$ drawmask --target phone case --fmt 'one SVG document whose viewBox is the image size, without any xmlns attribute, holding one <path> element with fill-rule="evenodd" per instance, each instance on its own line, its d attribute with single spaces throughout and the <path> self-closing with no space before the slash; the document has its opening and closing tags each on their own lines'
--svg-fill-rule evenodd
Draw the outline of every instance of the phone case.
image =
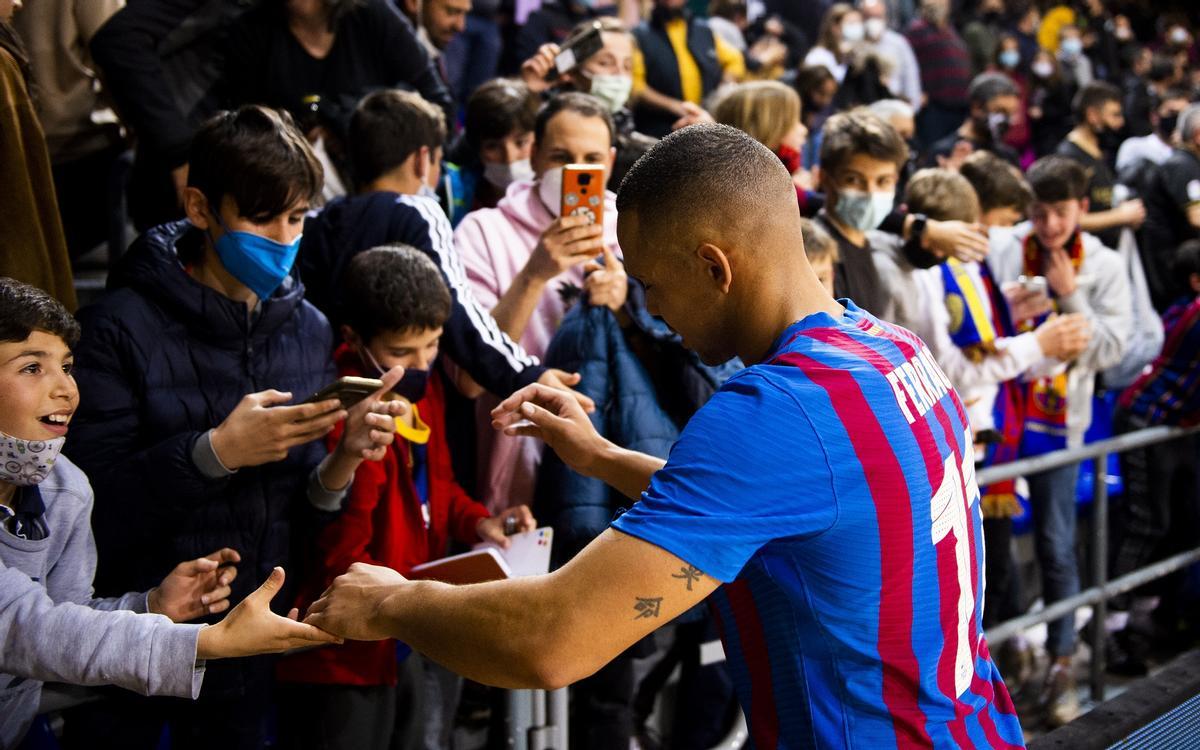
<svg viewBox="0 0 1200 750">
<path fill-rule="evenodd" d="M 572 164 L 564 167 L 562 189 L 562 216 L 588 215 L 590 224 L 602 224 L 605 186 L 604 181 L 604 168 L 599 165 Z"/>
</svg>

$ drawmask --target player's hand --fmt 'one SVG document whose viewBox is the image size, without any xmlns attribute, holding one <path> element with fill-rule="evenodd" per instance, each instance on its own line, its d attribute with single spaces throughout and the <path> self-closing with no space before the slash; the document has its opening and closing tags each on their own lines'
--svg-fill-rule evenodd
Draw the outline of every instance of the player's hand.
<svg viewBox="0 0 1200 750">
<path fill-rule="evenodd" d="M 522 63 L 520 70 L 520 78 L 533 93 L 540 93 L 550 88 L 552 82 L 547 80 L 547 76 L 555 67 L 555 58 L 560 52 L 559 45 L 552 43 L 548 43 L 540 46 L 534 55 Z"/>
<path fill-rule="evenodd" d="M 197 659 L 211 659 L 250 656 L 332 643 L 342 643 L 341 639 L 310 625 L 297 622 L 298 610 L 292 609 L 287 618 L 272 613 L 269 604 L 282 586 L 285 576 L 283 569 L 276 567 L 264 583 L 235 607 L 219 624 L 204 627 L 200 632 L 197 649 Z"/>
<path fill-rule="evenodd" d="M 582 381 L 582 376 L 577 373 L 571 373 L 555 368 L 549 368 L 538 379 L 537 383 L 547 387 L 559 390 L 571 396 L 587 414 L 595 412 L 595 404 L 592 399 L 573 389 Z"/>
<path fill-rule="evenodd" d="M 526 532 L 536 529 L 536 521 L 528 506 L 518 505 L 509 508 L 496 516 L 481 519 L 477 524 L 476 529 L 478 536 L 482 541 L 494 543 L 506 550 L 510 545 L 509 534 Z"/>
<path fill-rule="evenodd" d="M 546 282 L 575 266 L 586 263 L 604 249 L 602 226 L 590 223 L 590 218 L 586 216 L 560 216 L 543 233 L 525 268 L 536 279 Z"/>
<path fill-rule="evenodd" d="M 1076 313 L 1051 317 L 1035 330 L 1035 335 L 1045 356 L 1054 358 L 1064 362 L 1073 360 L 1085 351 L 1091 339 L 1091 322 L 1083 315 Z"/>
<path fill-rule="evenodd" d="M 623 265 L 616 257 L 611 248 L 606 245 L 603 252 L 604 260 L 603 265 L 593 260 L 588 262 L 584 268 L 586 274 L 584 287 L 591 305 L 607 307 L 614 312 L 618 311 L 625 303 L 628 291 L 628 278 Z"/>
<path fill-rule="evenodd" d="M 235 408 L 211 434 L 212 448 L 223 465 L 232 470 L 247 466 L 256 466 L 284 459 L 291 448 L 325 436 L 348 414 L 336 398 L 314 403 L 284 406 L 292 397 L 291 393 L 268 390 L 244 396 Z"/>
<path fill-rule="evenodd" d="M 587 475 L 587 470 L 608 444 L 599 434 L 578 402 L 565 392 L 535 384 L 521 389 L 502 402 L 492 411 L 493 427 L 507 434 L 538 437 L 551 447 L 568 466 L 580 473 Z"/>
<path fill-rule="evenodd" d="M 205 615 L 223 612 L 229 607 L 230 585 L 237 576 L 236 563 L 240 562 L 240 554 L 231 548 L 223 548 L 206 556 L 178 564 L 148 595 L 148 612 L 165 615 L 175 622 L 185 622 Z"/>
<path fill-rule="evenodd" d="M 928 220 L 922 236 L 922 247 L 941 257 L 953 257 L 963 262 L 982 262 L 988 254 L 989 244 L 986 229 L 981 224 L 958 221 L 944 221 Z"/>
<path fill-rule="evenodd" d="M 381 612 L 381 606 L 387 597 L 395 593 L 409 582 L 402 575 L 389 568 L 358 562 L 352 564 L 346 573 L 336 578 L 332 584 L 308 610 L 303 623 L 351 640 L 373 641 L 393 637 Z"/>
</svg>

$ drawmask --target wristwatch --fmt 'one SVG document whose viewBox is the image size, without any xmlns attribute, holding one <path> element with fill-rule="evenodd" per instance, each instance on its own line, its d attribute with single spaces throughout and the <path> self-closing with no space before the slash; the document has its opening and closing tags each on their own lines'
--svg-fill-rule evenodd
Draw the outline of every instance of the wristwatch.
<svg viewBox="0 0 1200 750">
<path fill-rule="evenodd" d="M 913 221 L 910 228 L 909 237 L 908 241 L 914 243 L 918 246 L 922 246 L 922 237 L 927 225 L 928 220 L 927 216 L 921 213 L 912 214 Z"/>
</svg>

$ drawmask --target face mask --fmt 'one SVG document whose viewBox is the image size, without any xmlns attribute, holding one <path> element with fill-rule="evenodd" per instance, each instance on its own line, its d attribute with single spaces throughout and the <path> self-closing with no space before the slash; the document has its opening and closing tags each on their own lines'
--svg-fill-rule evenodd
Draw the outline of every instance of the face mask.
<svg viewBox="0 0 1200 750">
<path fill-rule="evenodd" d="M 611 112 L 615 113 L 623 108 L 628 101 L 632 90 L 633 82 L 632 77 L 619 75 L 597 75 L 592 77 L 590 93 L 605 103 Z"/>
<path fill-rule="evenodd" d="M 1044 60 L 1033 63 L 1031 69 L 1034 75 L 1043 79 L 1048 79 L 1053 75 L 1054 69 L 1052 64 Z"/>
<path fill-rule="evenodd" d="M 1173 44 L 1181 46 L 1188 44 L 1190 40 L 1190 35 L 1185 29 L 1177 27 L 1172 29 L 1169 35 L 1169 41 Z"/>
<path fill-rule="evenodd" d="M 872 40 L 877 40 L 881 38 L 886 28 L 886 24 L 884 20 L 879 18 L 872 18 L 865 20 L 864 25 L 865 33 L 868 38 Z"/>
<path fill-rule="evenodd" d="M 530 181 L 534 179 L 534 174 L 529 159 L 523 159 L 508 163 L 485 163 L 484 168 L 483 178 L 491 184 L 503 190 L 513 183 L 519 181 Z"/>
<path fill-rule="evenodd" d="M 420 401 L 426 394 L 431 371 L 413 368 L 405 368 L 404 372 L 397 384 L 392 388 L 391 392 L 413 403 Z M 367 347 L 360 347 L 360 358 L 368 370 L 375 370 L 375 377 L 382 377 L 384 370 Z"/>
<path fill-rule="evenodd" d="M 847 225 L 859 231 L 868 231 L 876 229 L 891 212 L 895 201 L 894 191 L 868 193 L 855 190 L 846 190 L 838 192 L 836 210 L 837 216 Z"/>
<path fill-rule="evenodd" d="M 1063 56 L 1067 58 L 1073 58 L 1079 55 L 1083 49 L 1082 40 L 1072 37 L 1062 40 L 1060 46 L 1060 50 Z"/>
<path fill-rule="evenodd" d="M 1098 143 L 1101 149 L 1105 151 L 1112 151 L 1118 148 L 1121 142 L 1121 136 L 1119 131 L 1103 126 L 1099 129 L 1092 129 L 1097 138 Z"/>
<path fill-rule="evenodd" d="M 1177 128 L 1178 118 L 1179 114 L 1177 113 L 1160 118 L 1159 127 L 1158 131 L 1161 138 L 1165 141 L 1170 140 Z"/>
<path fill-rule="evenodd" d="M 988 113 L 986 123 L 987 129 L 993 141 L 1001 141 L 1008 130 L 1010 125 L 1009 117 L 1006 113 L 1000 112 Z"/>
<path fill-rule="evenodd" d="M 1129 41 L 1133 36 L 1131 28 L 1126 26 L 1117 26 L 1114 31 L 1114 35 L 1116 39 L 1122 42 Z"/>
<path fill-rule="evenodd" d="M 290 273 L 300 246 L 302 235 L 296 237 L 292 243 L 286 244 L 249 232 L 229 230 L 222 222 L 224 233 L 213 244 L 218 257 L 225 269 L 239 281 L 254 292 L 260 300 L 267 300 Z"/>
<path fill-rule="evenodd" d="M 842 39 L 847 42 L 855 43 L 863 40 L 864 36 L 864 27 L 862 23 L 848 23 L 842 25 L 841 30 Z"/>
<path fill-rule="evenodd" d="M 561 214 L 562 185 L 563 167 L 556 167 L 546 171 L 542 176 L 538 184 L 538 194 L 541 200 L 552 216 L 557 217 Z"/>
<path fill-rule="evenodd" d="M 1020 53 L 1016 50 L 1009 49 L 1001 52 L 998 59 L 1002 67 L 1012 70 L 1016 68 L 1020 61 Z"/>
<path fill-rule="evenodd" d="M 41 483 L 49 474 L 67 438 L 61 437 L 43 441 L 31 441 L 18 438 L 0 432 L 0 481 L 19 486 L 29 486 Z"/>
<path fill-rule="evenodd" d="M 775 153 L 790 174 L 794 174 L 800 170 L 802 166 L 802 157 L 799 151 L 787 145 L 781 145 Z"/>
</svg>

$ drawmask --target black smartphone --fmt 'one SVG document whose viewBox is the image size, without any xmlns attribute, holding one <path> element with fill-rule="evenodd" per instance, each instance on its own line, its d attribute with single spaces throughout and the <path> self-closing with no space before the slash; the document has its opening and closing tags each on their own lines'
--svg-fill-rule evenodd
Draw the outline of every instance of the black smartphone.
<svg viewBox="0 0 1200 750">
<path fill-rule="evenodd" d="M 346 376 L 341 378 L 326 386 L 305 400 L 303 403 L 315 403 L 334 398 L 339 399 L 343 408 L 349 409 L 382 387 L 384 383 L 377 379 Z"/>
<path fill-rule="evenodd" d="M 598 52 L 603 48 L 603 41 L 600 23 L 596 22 L 588 30 L 567 41 L 555 57 L 554 68 L 547 73 L 547 80 L 552 80 L 572 70 Z"/>
</svg>

